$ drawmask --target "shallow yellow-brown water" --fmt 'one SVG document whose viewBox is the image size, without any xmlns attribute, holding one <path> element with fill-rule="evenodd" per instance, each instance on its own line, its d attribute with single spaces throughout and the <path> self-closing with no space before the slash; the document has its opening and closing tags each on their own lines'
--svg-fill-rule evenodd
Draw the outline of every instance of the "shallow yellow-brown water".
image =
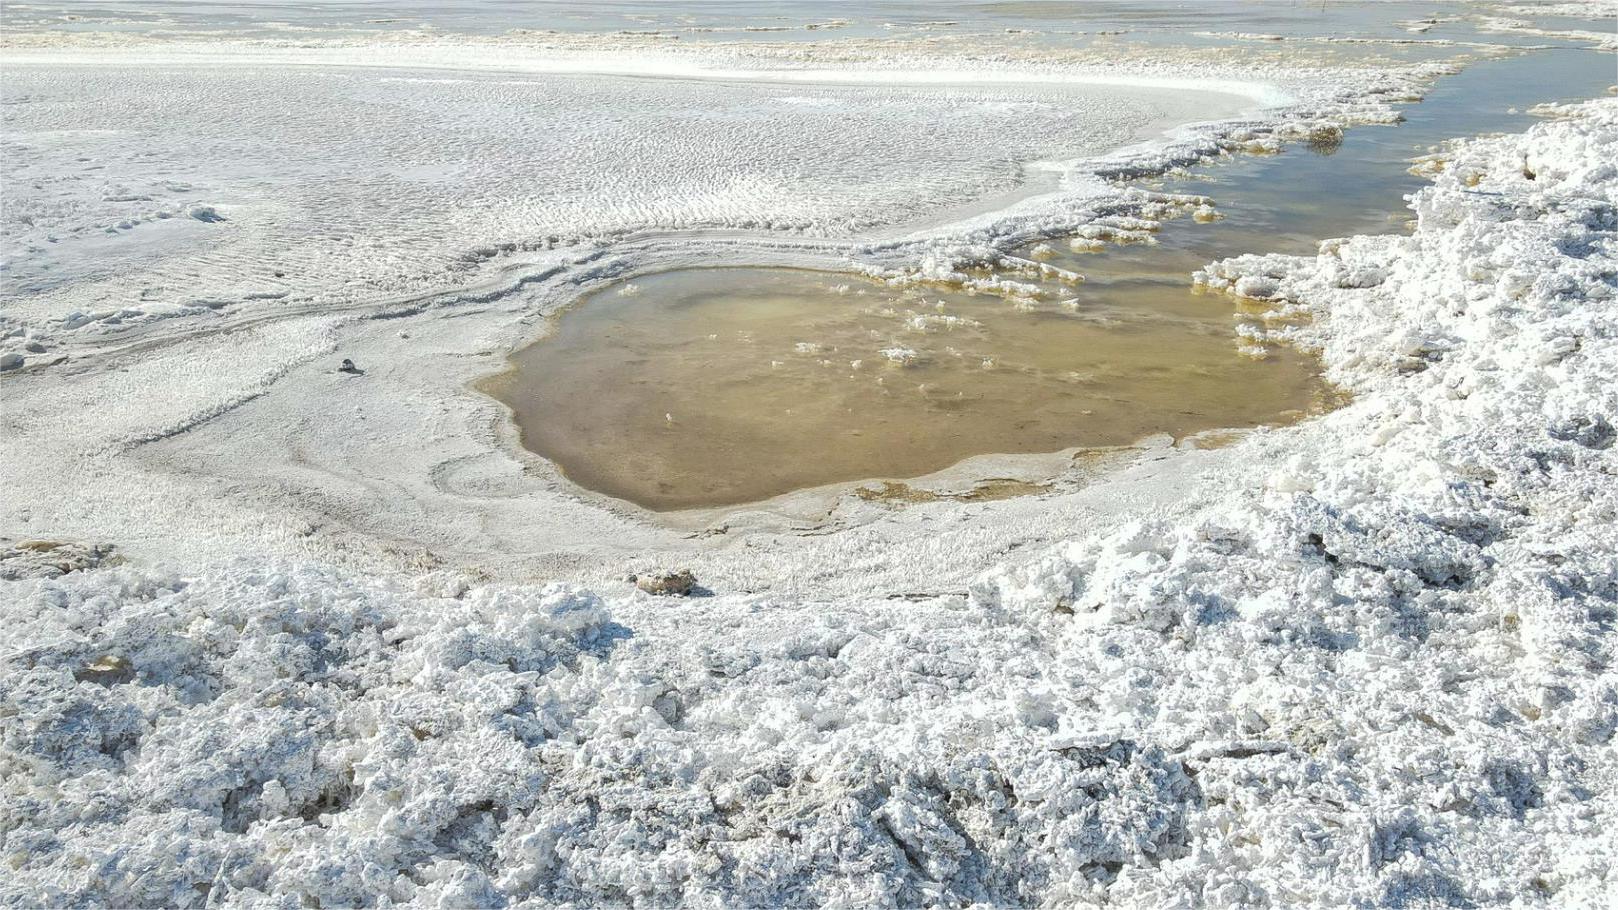
<svg viewBox="0 0 1618 910">
<path fill-rule="evenodd" d="M 1230 299 L 1157 284 L 1088 291 L 1080 284 L 1039 303 L 934 288 L 896 289 L 844 274 L 788 269 L 687 269 L 646 276 L 599 291 L 560 316 L 554 334 L 515 353 L 510 371 L 490 382 L 487 389 L 512 408 L 525 447 L 555 462 L 572 482 L 658 511 L 745 503 L 827 483 L 925 475 L 974 455 L 1054 452 L 1074 447 L 1123 445 L 1160 432 L 1180 437 L 1209 429 L 1287 423 L 1321 407 L 1328 393 L 1307 356 L 1282 348 L 1259 360 L 1240 352 Z"/>
</svg>

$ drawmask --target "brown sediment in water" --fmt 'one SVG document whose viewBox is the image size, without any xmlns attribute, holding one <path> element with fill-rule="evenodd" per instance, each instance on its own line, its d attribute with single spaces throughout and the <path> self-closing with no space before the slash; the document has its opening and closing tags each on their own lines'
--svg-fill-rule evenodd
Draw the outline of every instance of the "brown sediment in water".
<svg viewBox="0 0 1618 910">
<path fill-rule="evenodd" d="M 802 270 L 728 268 L 667 271 L 595 292 L 559 318 L 554 334 L 514 353 L 510 370 L 484 387 L 511 408 L 525 447 L 549 459 L 580 486 L 659 511 L 749 503 L 825 484 L 927 475 L 978 455 L 1049 453 L 1080 447 L 1124 446 L 1158 433 L 1180 438 L 1213 429 L 1287 423 L 1326 407 L 1330 397 L 1309 356 L 1283 347 L 1256 357 L 1243 353 L 1233 329 L 1238 313 L 1229 299 L 1161 285 L 1121 286 L 1098 292 L 1053 283 L 1050 299 L 1005 298 L 933 287 L 894 288 L 846 274 Z M 1041 485 L 1020 481 L 943 495 L 903 485 L 865 487 L 873 500 L 911 501 L 906 491 L 933 498 L 988 499 L 1034 492 Z"/>
</svg>

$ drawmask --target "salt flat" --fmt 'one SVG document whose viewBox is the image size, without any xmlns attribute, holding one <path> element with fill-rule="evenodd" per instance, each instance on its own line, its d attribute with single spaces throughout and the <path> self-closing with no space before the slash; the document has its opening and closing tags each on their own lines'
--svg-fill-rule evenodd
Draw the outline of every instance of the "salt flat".
<svg viewBox="0 0 1618 910">
<path fill-rule="evenodd" d="M 291 34 L 69 26 L 52 15 L 4 34 L 3 400 L 0 703 L 7 905 L 746 904 L 1249 906 L 1604 906 L 1617 888 L 1607 839 L 1618 804 L 1613 384 L 1618 112 L 1610 98 L 1548 106 L 1528 131 L 1434 148 L 1410 233 L 1324 240 L 1314 255 L 1222 258 L 1194 280 L 1266 313 L 1242 344 L 1307 346 L 1353 402 L 1329 415 L 1204 451 L 1148 440 L 1041 497 L 894 506 L 833 492 L 666 519 L 582 493 L 516 444 L 505 411 L 473 386 L 582 293 L 653 270 L 714 265 L 833 267 L 902 286 L 1016 282 L 1017 251 L 1043 237 L 1136 235 L 1193 203 L 1131 180 L 1227 154 L 1281 152 L 1382 123 L 1455 70 L 1576 29 L 1492 4 L 1451 4 L 1429 24 L 1401 5 L 1363 7 L 1315 36 L 1297 22 L 1220 22 L 1221 39 L 1169 34 L 1022 46 L 1016 37 L 883 35 L 877 19 L 847 41 L 668 42 L 646 35 Z M 654 598 L 623 575 L 690 565 L 710 597 Z M 1558 5 L 1552 16 L 1600 17 L 1602 4 Z"/>
</svg>

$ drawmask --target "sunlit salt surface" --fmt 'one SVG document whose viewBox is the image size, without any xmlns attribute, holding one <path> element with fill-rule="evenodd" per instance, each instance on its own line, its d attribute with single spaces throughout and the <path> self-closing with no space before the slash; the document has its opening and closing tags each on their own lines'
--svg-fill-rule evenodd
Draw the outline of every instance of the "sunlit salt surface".
<svg viewBox="0 0 1618 910">
<path fill-rule="evenodd" d="M 783 269 L 688 269 L 647 276 L 597 292 L 561 317 L 553 335 L 516 353 L 511 370 L 490 389 L 512 408 L 525 446 L 555 463 L 581 486 L 658 510 L 743 503 L 837 481 L 916 477 L 986 453 L 1037 453 L 1130 443 L 1150 435 L 1291 422 L 1322 405 L 1326 391 L 1306 357 L 1283 349 L 1260 359 L 1240 351 L 1229 300 L 1180 288 L 1116 286 L 1098 294 L 1074 285 L 1063 298 L 1035 302 L 931 287 L 896 289 L 839 273 Z"/>
</svg>

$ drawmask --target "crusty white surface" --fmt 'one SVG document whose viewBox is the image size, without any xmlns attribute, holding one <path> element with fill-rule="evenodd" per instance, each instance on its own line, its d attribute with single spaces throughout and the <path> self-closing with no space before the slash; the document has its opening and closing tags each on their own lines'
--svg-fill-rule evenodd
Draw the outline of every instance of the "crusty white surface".
<svg viewBox="0 0 1618 910">
<path fill-rule="evenodd" d="M 384 322 L 310 304 L 283 318 L 219 317 L 221 331 L 109 332 L 64 363 L 7 375 L 7 531 L 134 539 L 138 564 L 0 582 L 4 901 L 14 904 L 364 903 L 380 899 L 452 906 L 555 903 L 1109 903 L 1130 906 L 1293 904 L 1602 906 L 1613 898 L 1618 680 L 1612 668 L 1618 581 L 1614 213 L 1618 192 L 1618 102 L 1572 106 L 1525 134 L 1462 143 L 1415 202 L 1415 234 L 1329 243 L 1316 258 L 1244 257 L 1208 266 L 1202 281 L 1275 306 L 1274 337 L 1312 346 L 1356 400 L 1342 411 L 1221 450 L 1147 462 L 1106 485 L 1051 500 L 925 506 L 824 537 L 761 533 L 705 550 L 628 516 L 542 488 L 491 431 L 470 439 L 463 413 L 409 355 L 436 350 L 470 379 L 566 288 L 466 299 Z M 714 597 L 658 600 L 609 581 L 602 555 L 690 560 Z M 677 238 L 614 250 L 530 251 L 521 266 L 580 278 L 687 256 Z M 712 255 L 842 256 L 801 237 Z M 527 535 L 546 539 L 545 556 L 475 555 Z M 348 382 L 327 363 L 353 348 L 374 383 Z M 269 454 L 260 472 L 241 469 L 243 439 Z M 971 233 L 928 261 L 947 272 Z M 589 584 L 520 583 L 551 571 Z"/>
</svg>

